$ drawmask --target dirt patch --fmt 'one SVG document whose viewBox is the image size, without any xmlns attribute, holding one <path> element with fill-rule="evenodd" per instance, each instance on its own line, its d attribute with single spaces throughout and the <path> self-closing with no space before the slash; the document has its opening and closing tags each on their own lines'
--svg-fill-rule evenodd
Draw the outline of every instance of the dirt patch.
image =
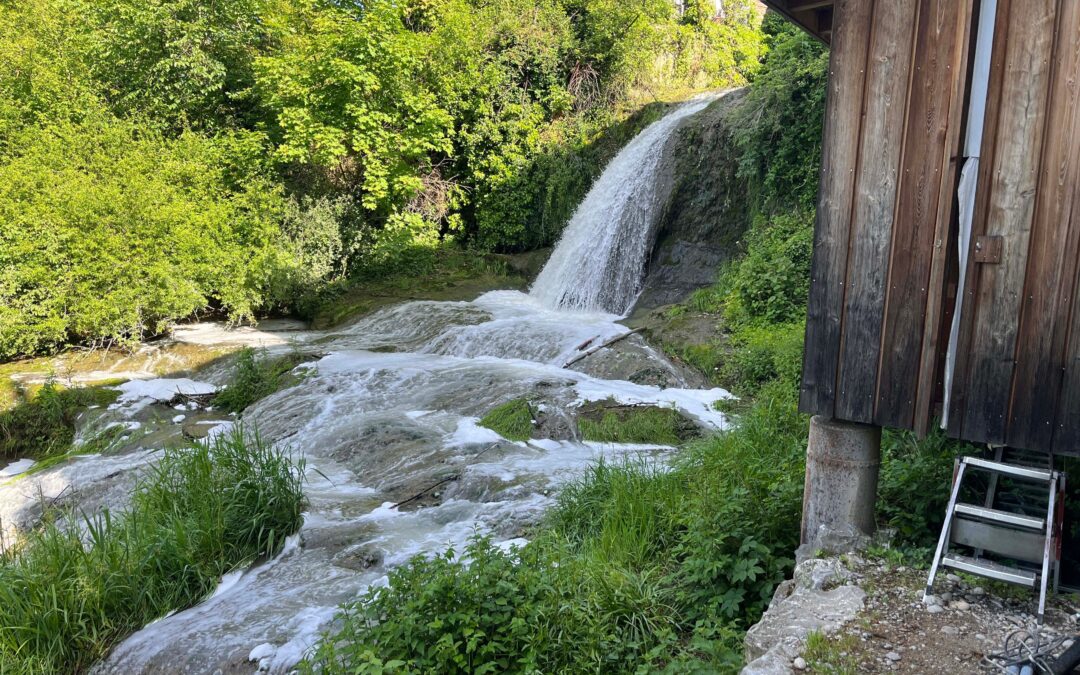
<svg viewBox="0 0 1080 675">
<path fill-rule="evenodd" d="M 867 563 L 864 580 L 860 584 L 867 593 L 865 608 L 856 619 L 834 635 L 809 645 L 805 654 L 807 672 L 834 673 L 909 673 L 954 675 L 958 673 L 997 673 L 1002 672 L 986 660 L 985 656 L 1001 651 L 1008 636 L 1019 630 L 1034 630 L 1038 596 L 1030 591 L 952 575 L 939 575 L 934 589 L 942 603 L 933 611 L 922 599 L 928 572 L 880 563 Z M 1041 634 L 1043 641 L 1074 636 L 1080 628 L 1077 623 L 1077 606 L 1069 597 L 1057 597 L 1050 600 Z"/>
</svg>

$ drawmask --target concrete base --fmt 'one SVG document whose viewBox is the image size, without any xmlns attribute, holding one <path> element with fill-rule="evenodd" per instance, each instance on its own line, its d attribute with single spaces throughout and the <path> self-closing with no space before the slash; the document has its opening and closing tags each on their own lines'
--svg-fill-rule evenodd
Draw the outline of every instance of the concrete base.
<svg viewBox="0 0 1080 675">
<path fill-rule="evenodd" d="M 830 554 L 842 553 L 862 547 L 875 531 L 875 506 L 880 460 L 881 427 L 846 422 L 816 416 L 811 419 L 806 466 L 801 542 L 797 557 L 801 560 L 815 555 L 820 551 Z"/>
</svg>

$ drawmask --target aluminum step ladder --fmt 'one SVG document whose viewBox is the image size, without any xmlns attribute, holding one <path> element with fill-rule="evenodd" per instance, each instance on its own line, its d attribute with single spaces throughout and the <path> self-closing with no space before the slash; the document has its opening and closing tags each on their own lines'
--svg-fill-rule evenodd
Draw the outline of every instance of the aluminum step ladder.
<svg viewBox="0 0 1080 675">
<path fill-rule="evenodd" d="M 1032 457 L 998 448 L 993 460 L 965 456 L 956 461 L 951 493 L 942 530 L 927 581 L 926 596 L 930 596 L 938 568 L 942 567 L 1001 581 L 1039 589 L 1038 624 L 1043 624 L 1048 583 L 1053 577 L 1053 590 L 1057 591 L 1061 554 L 1061 538 L 1065 484 L 1065 474 L 1054 470 L 1052 456 L 1041 455 L 1045 468 L 1033 465 Z M 987 494 L 982 506 L 959 501 L 964 481 L 972 472 L 989 473 Z M 1015 487 L 1006 493 L 999 493 L 999 484 L 1006 477 Z"/>
</svg>

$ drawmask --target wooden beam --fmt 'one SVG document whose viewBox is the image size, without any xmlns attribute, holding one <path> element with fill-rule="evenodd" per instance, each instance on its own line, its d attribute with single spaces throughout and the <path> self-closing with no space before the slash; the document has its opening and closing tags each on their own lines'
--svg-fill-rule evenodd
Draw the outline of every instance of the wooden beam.
<svg viewBox="0 0 1080 675">
<path fill-rule="evenodd" d="M 837 368 L 839 359 L 849 245 L 856 172 L 859 165 L 860 133 L 863 120 L 867 64 L 874 3 L 861 0 L 839 0 L 835 15 L 835 42 L 830 54 L 828 93 L 823 134 L 819 197 L 816 217 L 810 292 L 808 307 L 800 408 L 803 412 L 831 417 L 835 415 Z"/>
<path fill-rule="evenodd" d="M 832 20 L 833 6 L 836 0 L 762 0 L 768 7 L 826 44 L 830 44 L 832 36 Z"/>
<path fill-rule="evenodd" d="M 793 12 L 797 12 L 814 9 L 818 9 L 826 7 L 830 7 L 834 4 L 834 0 L 790 0 L 787 4 L 788 9 Z"/>
</svg>

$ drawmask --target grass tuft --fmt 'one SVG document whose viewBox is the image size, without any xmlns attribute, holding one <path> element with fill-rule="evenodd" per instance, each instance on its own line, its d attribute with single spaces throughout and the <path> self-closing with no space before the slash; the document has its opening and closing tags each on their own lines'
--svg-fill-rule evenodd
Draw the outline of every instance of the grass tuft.
<svg viewBox="0 0 1080 675">
<path fill-rule="evenodd" d="M 478 424 L 494 431 L 507 439 L 517 441 L 525 441 L 531 439 L 534 426 L 532 409 L 528 401 L 524 399 L 515 399 L 495 407 L 481 418 Z"/>
<path fill-rule="evenodd" d="M 270 357 L 264 354 L 260 356 L 253 348 L 247 347 L 238 352 L 231 383 L 213 398 L 213 405 L 227 411 L 239 413 L 258 401 L 280 390 L 298 382 L 300 378 L 291 371 L 306 358 L 301 354 L 295 353 L 279 357 Z"/>
<path fill-rule="evenodd" d="M 611 443 L 641 443 L 661 445 L 677 445 L 698 434 L 697 426 L 686 418 L 675 408 L 632 406 L 604 403 L 591 409 L 585 408 L 578 420 L 579 430 L 584 440 Z"/>
<path fill-rule="evenodd" d="M 256 437 L 248 439 L 240 430 L 188 448 L 164 451 L 164 457 L 137 486 L 130 509 L 126 513 L 70 514 L 71 527 L 62 527 L 54 521 L 29 534 L 19 546 L 0 555 L 0 671 L 26 673 L 73 673 L 85 671 L 127 635 L 164 614 L 196 604 L 213 590 L 222 574 L 280 550 L 285 538 L 300 527 L 303 502 L 301 487 L 302 468 Z"/>
<path fill-rule="evenodd" d="M 804 657 L 811 672 L 832 675 L 856 675 L 859 671 L 859 665 L 858 658 L 853 654 L 859 645 L 855 637 L 847 634 L 827 636 L 819 631 L 808 634 L 804 650 Z"/>
</svg>

